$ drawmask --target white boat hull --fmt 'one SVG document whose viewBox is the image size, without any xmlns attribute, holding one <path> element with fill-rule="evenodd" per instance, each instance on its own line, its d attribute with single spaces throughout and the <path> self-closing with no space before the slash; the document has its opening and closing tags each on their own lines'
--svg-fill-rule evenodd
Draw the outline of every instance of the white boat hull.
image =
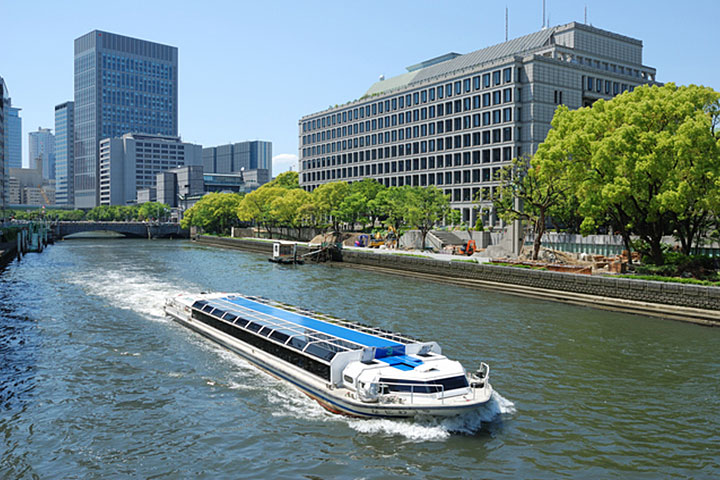
<svg viewBox="0 0 720 480">
<path fill-rule="evenodd" d="M 257 367 L 277 378 L 287 381 L 331 412 L 358 417 L 408 418 L 422 416 L 440 416 L 444 417 L 460 415 L 479 408 L 491 400 L 492 388 L 487 381 L 481 388 L 470 387 L 471 393 L 437 400 L 432 404 L 423 404 L 415 401 L 411 404 L 375 402 L 371 403 L 358 400 L 355 393 L 345 388 L 337 388 L 295 366 L 194 319 L 189 314 L 170 305 L 166 305 L 165 310 L 174 320 L 236 353 Z"/>
</svg>

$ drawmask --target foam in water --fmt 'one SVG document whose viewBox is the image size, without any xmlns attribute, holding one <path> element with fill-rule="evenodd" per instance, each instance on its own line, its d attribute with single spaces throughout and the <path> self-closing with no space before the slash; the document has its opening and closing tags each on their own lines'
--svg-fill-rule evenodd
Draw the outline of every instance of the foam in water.
<svg viewBox="0 0 720 480">
<path fill-rule="evenodd" d="M 349 421 L 349 425 L 358 432 L 369 434 L 380 434 L 398 436 L 402 436 L 411 441 L 441 441 L 450 437 L 453 433 L 468 434 L 478 433 L 483 424 L 491 422 L 501 415 L 512 414 L 516 412 L 513 402 L 503 397 L 494 390 L 490 401 L 484 406 L 474 411 L 460 416 L 445 418 L 430 418 L 411 420 L 379 419 L 354 419 Z"/>
<path fill-rule="evenodd" d="M 104 271 L 100 272 L 90 272 L 73 276 L 67 280 L 82 287 L 88 294 L 104 298 L 116 307 L 134 311 L 154 320 L 167 320 L 163 308 L 166 297 L 175 295 L 179 292 L 177 286 L 161 281 L 146 274 L 139 274 L 133 275 L 134 272 L 122 271 Z"/>
</svg>

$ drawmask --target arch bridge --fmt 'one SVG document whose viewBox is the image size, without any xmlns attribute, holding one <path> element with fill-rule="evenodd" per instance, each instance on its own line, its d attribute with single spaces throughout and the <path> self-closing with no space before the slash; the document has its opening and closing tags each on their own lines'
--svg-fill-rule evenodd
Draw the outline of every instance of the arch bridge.
<svg viewBox="0 0 720 480">
<path fill-rule="evenodd" d="M 75 222 L 69 221 L 59 221 L 54 226 L 55 238 L 59 239 L 71 235 L 84 232 L 103 231 L 115 232 L 131 238 L 189 238 L 189 234 L 188 230 L 182 229 L 178 223 L 140 222 L 109 222 L 79 221 Z"/>
</svg>

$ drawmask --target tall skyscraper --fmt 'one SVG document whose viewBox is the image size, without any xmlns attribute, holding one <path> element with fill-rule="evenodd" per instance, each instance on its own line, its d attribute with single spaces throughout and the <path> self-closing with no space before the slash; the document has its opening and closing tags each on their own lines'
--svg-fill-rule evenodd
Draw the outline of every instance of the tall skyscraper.
<svg viewBox="0 0 720 480">
<path fill-rule="evenodd" d="M 5 149 L 6 161 L 8 164 L 8 168 L 22 168 L 22 120 L 19 114 L 21 108 L 13 107 L 9 99 L 9 104 L 5 110 Z"/>
<path fill-rule="evenodd" d="M 56 204 L 66 206 L 74 206 L 74 102 L 69 101 L 55 106 L 55 164 L 56 186 Z"/>
<path fill-rule="evenodd" d="M 120 137 L 127 133 L 135 133 L 178 136 L 178 49 L 174 47 L 95 30 L 75 40 L 75 143 L 74 188 L 75 206 L 81 208 L 91 208 L 99 204 L 99 143 L 101 139 Z"/>
<path fill-rule="evenodd" d="M 0 216 L 4 221 L 6 207 L 8 199 L 8 167 L 5 160 L 5 110 L 6 102 L 9 106 L 10 100 L 7 94 L 7 88 L 5 84 L 4 79 L 0 76 L 0 205 L 2 208 L 2 213 Z"/>
<path fill-rule="evenodd" d="M 29 169 L 37 169 L 40 164 L 42 164 L 42 176 L 46 179 L 55 179 L 55 139 L 51 129 L 39 127 L 37 131 L 29 133 L 29 143 L 28 147 L 29 153 Z"/>
</svg>

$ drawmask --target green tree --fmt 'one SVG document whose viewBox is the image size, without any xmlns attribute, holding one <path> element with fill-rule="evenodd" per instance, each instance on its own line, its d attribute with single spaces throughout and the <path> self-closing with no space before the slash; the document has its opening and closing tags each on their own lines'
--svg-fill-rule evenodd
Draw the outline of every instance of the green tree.
<svg viewBox="0 0 720 480">
<path fill-rule="evenodd" d="M 684 251 L 688 254 L 698 232 L 710 213 L 718 192 L 716 184 L 720 171 L 717 139 L 713 126 L 717 124 L 718 93 L 706 87 L 666 85 L 662 86 L 642 86 L 608 101 L 598 100 L 592 107 L 573 111 L 561 106 L 556 112 L 550 133 L 538 150 L 536 157 L 563 158 L 569 162 L 570 179 L 579 201 L 579 210 L 583 218 L 582 233 L 590 233 L 609 218 L 614 228 L 619 230 L 629 251 L 631 246 L 630 235 L 637 235 L 648 247 L 648 253 L 655 264 L 664 262 L 661 241 L 663 235 L 674 233 L 680 238 Z"/>
<path fill-rule="evenodd" d="M 288 189 L 299 188 L 299 176 L 298 172 L 292 171 L 288 171 L 277 175 L 272 181 L 262 186 L 273 187 L 279 187 Z"/>
<path fill-rule="evenodd" d="M 350 184 L 348 193 L 341 203 L 338 209 L 340 220 L 354 226 L 357 223 L 365 224 L 373 222 L 377 216 L 377 212 L 373 211 L 372 202 L 380 191 L 386 189 L 386 187 L 374 179 L 364 179 L 364 180 Z"/>
<path fill-rule="evenodd" d="M 407 207 L 410 202 L 410 192 L 413 188 L 407 185 L 400 187 L 393 187 L 381 190 L 373 201 L 373 207 L 380 215 L 385 225 L 393 230 L 398 239 L 407 229 L 408 218 L 407 211 Z"/>
<path fill-rule="evenodd" d="M 239 204 L 236 213 L 237 217 L 242 221 L 253 221 L 258 225 L 266 229 L 271 239 L 272 237 L 272 228 L 277 223 L 277 219 L 273 213 L 272 205 L 275 200 L 289 191 L 285 188 L 267 184 L 254 191 L 246 195 Z"/>
<path fill-rule="evenodd" d="M 532 259 L 537 260 L 543 235 L 546 229 L 546 223 L 553 209 L 564 202 L 570 187 L 567 181 L 567 162 L 550 156 L 541 156 L 538 149 L 538 153 L 532 161 L 529 157 L 516 158 L 506 167 L 500 171 L 500 183 L 492 200 L 499 217 L 508 223 L 517 220 L 525 220 L 532 226 L 534 238 Z"/>
<path fill-rule="evenodd" d="M 427 234 L 437 223 L 443 220 L 450 208 L 450 197 L 434 186 L 427 187 L 411 187 L 407 193 L 407 207 L 406 218 L 409 225 L 415 227 L 421 232 L 422 240 L 421 245 L 424 250 Z"/>
<path fill-rule="evenodd" d="M 225 234 L 229 233 L 230 229 L 237 221 L 237 210 L 243 199 L 243 195 L 236 193 L 214 193 L 207 193 L 192 207 L 185 211 L 181 224 L 184 229 L 193 226 L 200 228 L 209 233 L 221 234 Z"/>
<path fill-rule="evenodd" d="M 167 218 L 170 213 L 170 207 L 164 203 L 154 202 L 147 202 L 140 205 L 137 213 L 139 220 L 162 220 Z M 121 215 L 121 212 L 116 211 L 114 212 L 110 211 L 109 214 L 113 216 L 117 215 Z"/>
<path fill-rule="evenodd" d="M 282 195 L 278 195 L 271 203 L 270 214 L 278 224 L 293 228 L 298 228 L 302 226 L 304 222 L 304 218 L 301 208 L 312 201 L 312 195 L 304 190 L 297 188 L 286 190 Z"/>
<path fill-rule="evenodd" d="M 339 223 L 342 219 L 343 213 L 340 208 L 343 202 L 350 192 L 349 186 L 345 181 L 340 182 L 332 182 L 323 184 L 317 187 L 312 193 L 317 212 L 317 214 L 330 219 L 332 223 L 333 231 L 340 231 Z"/>
</svg>

